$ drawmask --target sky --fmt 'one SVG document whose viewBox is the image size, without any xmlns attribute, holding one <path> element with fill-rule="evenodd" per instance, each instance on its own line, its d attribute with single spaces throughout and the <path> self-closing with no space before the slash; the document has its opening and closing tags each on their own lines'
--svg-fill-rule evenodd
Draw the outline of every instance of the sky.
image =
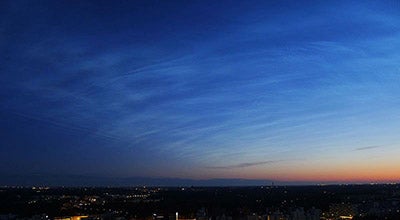
<svg viewBox="0 0 400 220">
<path fill-rule="evenodd" d="M 97 176 L 114 178 L 139 177 L 204 179 L 219 178 L 267 179 L 279 181 L 342 182 L 383 182 L 400 181 L 400 3 L 395 1 L 120 1 L 24 1 L 2 1 L 0 7 L 0 174 L 27 177 L 33 174 L 66 176 L 70 175 Z"/>
</svg>

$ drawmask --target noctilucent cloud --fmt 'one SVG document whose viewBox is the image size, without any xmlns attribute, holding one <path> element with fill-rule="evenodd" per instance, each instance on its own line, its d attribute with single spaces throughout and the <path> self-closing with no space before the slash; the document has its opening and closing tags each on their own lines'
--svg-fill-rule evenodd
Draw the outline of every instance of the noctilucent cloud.
<svg viewBox="0 0 400 220">
<path fill-rule="evenodd" d="M 400 181 L 400 5 L 398 1 L 315 1 L 152 1 L 2 1 L 0 8 L 0 124 L 0 173 L 22 175 L 40 174 L 77 175 L 93 175 L 111 177 L 171 177 L 200 179 L 219 178 L 271 179 L 279 181 L 328 181 L 351 182 Z"/>
</svg>

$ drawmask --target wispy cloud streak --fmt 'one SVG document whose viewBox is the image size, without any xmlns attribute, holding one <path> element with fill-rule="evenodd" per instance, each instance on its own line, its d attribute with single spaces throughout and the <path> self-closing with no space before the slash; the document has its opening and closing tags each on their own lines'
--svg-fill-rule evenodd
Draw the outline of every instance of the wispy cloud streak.
<svg viewBox="0 0 400 220">
<path fill-rule="evenodd" d="M 381 146 L 367 146 L 365 147 L 360 147 L 353 150 L 357 151 L 361 151 L 374 149 L 383 147 Z"/>
<path fill-rule="evenodd" d="M 263 165 L 270 164 L 272 164 L 277 163 L 282 161 L 277 160 L 279 161 L 270 160 L 272 161 L 267 161 L 251 162 L 235 164 L 231 165 L 223 166 L 208 166 L 205 168 L 212 169 L 229 169 L 244 168 Z"/>
</svg>

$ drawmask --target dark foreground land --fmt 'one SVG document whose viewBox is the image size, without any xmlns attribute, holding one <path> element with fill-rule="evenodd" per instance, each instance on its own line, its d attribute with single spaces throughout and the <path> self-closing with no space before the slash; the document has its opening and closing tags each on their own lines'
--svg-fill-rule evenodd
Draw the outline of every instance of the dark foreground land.
<svg viewBox="0 0 400 220">
<path fill-rule="evenodd" d="M 173 220 L 177 219 L 222 220 L 240 219 L 247 220 L 269 219 L 300 220 L 333 219 L 400 219 L 400 184 L 386 184 L 382 185 L 339 185 L 317 186 L 270 186 L 248 187 L 180 187 L 173 188 L 143 187 L 121 188 L 82 188 L 15 187 L 0 187 L 0 220 L 11 219 L 111 219 L 144 219 Z"/>
</svg>

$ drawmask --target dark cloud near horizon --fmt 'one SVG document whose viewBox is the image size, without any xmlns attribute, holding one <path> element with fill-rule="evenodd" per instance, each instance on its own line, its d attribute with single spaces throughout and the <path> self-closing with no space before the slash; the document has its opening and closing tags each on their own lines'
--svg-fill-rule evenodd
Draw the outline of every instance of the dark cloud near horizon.
<svg viewBox="0 0 400 220">
<path fill-rule="evenodd" d="M 353 150 L 357 151 L 368 150 L 373 149 L 380 148 L 383 146 L 375 145 L 373 146 L 360 147 Z"/>
<path fill-rule="evenodd" d="M 272 164 L 277 163 L 282 161 L 280 160 L 269 160 L 271 161 L 266 161 L 252 162 L 242 163 L 230 165 L 224 166 L 208 166 L 205 168 L 214 169 L 228 169 L 243 168 L 255 166 L 258 166 L 268 164 Z"/>
</svg>

